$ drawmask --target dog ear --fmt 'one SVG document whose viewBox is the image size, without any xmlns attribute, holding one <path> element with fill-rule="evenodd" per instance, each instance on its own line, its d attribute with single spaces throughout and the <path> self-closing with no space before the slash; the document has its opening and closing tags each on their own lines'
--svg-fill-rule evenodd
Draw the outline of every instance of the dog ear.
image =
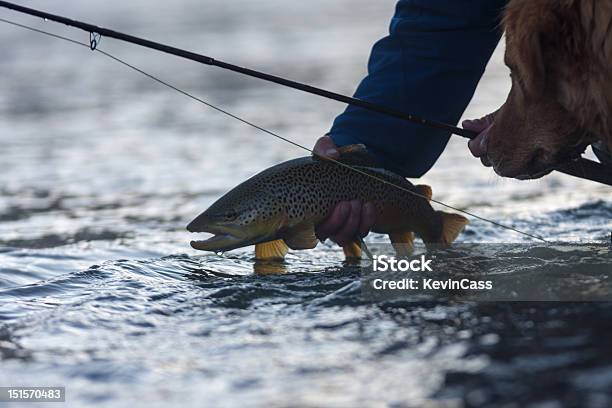
<svg viewBox="0 0 612 408">
<path fill-rule="evenodd" d="M 518 68 L 525 84 L 524 90 L 527 94 L 536 95 L 542 95 L 544 91 L 546 79 L 546 73 L 542 49 L 543 33 L 532 33 L 532 35 L 524 36 L 521 44 L 517 44 L 518 58 Z"/>
<path fill-rule="evenodd" d="M 552 28 L 552 18 L 545 10 L 543 2 L 535 2 L 531 0 L 511 0 L 505 10 L 503 24 L 506 34 L 506 60 L 514 75 L 518 77 L 522 91 L 528 95 L 541 95 L 544 90 L 546 79 L 546 73 L 543 52 L 543 46 L 544 32 Z"/>
</svg>

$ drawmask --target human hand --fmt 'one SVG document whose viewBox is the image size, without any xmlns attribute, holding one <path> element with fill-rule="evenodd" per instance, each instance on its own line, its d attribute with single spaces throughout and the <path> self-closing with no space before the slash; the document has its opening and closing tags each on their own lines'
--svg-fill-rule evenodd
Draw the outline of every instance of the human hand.
<svg viewBox="0 0 612 408">
<path fill-rule="evenodd" d="M 481 118 L 472 120 L 464 120 L 461 125 L 466 129 L 478 132 L 478 136 L 468 142 L 468 146 L 474 157 L 479 158 L 484 165 L 490 168 L 491 164 L 487 156 L 487 146 L 489 130 L 490 130 L 494 122 L 496 111 Z"/>
<path fill-rule="evenodd" d="M 320 241 L 324 241 L 329 238 L 340 246 L 344 246 L 354 241 L 357 237 L 362 238 L 367 235 L 374 224 L 376 220 L 376 211 L 375 206 L 371 203 L 363 203 L 358 200 L 347 201 L 339 202 L 325 220 L 315 227 L 315 232 L 317 237 Z M 339 158 L 339 153 L 333 140 L 328 136 L 323 136 L 316 143 L 313 150 L 316 155 L 335 159 Z"/>
</svg>

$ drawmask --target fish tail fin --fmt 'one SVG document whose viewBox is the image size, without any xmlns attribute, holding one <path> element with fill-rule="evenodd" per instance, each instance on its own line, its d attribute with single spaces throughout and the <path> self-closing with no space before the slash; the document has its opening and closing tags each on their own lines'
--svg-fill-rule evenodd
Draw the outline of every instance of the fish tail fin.
<svg viewBox="0 0 612 408">
<path fill-rule="evenodd" d="M 432 199 L 432 189 L 431 187 L 427 185 L 422 184 L 420 185 L 416 185 L 415 187 L 418 193 L 424 197 L 429 201 Z"/>
<path fill-rule="evenodd" d="M 439 242 L 444 245 L 450 245 L 458 236 L 462 231 L 469 221 L 468 219 L 458 214 L 452 213 L 448 213 L 441 211 L 436 212 L 441 215 L 442 221 L 442 232 L 440 237 Z"/>
</svg>

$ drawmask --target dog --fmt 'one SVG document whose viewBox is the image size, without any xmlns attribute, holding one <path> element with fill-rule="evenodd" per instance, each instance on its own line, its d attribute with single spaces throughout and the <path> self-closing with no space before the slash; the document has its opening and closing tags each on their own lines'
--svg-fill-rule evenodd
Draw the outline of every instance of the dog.
<svg viewBox="0 0 612 408">
<path fill-rule="evenodd" d="M 506 38 L 505 63 L 511 71 L 512 86 L 506 102 L 496 113 L 486 141 L 486 159 L 499 175 L 522 179 L 542 177 L 556 166 L 579 156 L 589 144 L 598 144 L 612 152 L 612 0 L 511 0 L 504 11 L 503 22 Z"/>
</svg>

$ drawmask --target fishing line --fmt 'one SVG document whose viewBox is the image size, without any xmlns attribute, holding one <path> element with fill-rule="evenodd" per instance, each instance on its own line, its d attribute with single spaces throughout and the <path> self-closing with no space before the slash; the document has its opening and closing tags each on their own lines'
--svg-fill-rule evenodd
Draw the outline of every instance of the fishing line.
<svg viewBox="0 0 612 408">
<path fill-rule="evenodd" d="M 99 48 L 101 37 L 98 33 L 90 33 L 90 44 L 83 43 L 74 39 L 36 28 L 1 18 L 0 21 L 15 26 L 19 27 L 88 48 L 105 56 L 185 96 L 245 124 L 306 151 L 324 160 L 329 161 L 363 175 L 413 195 L 430 201 L 445 207 L 499 227 L 545 242 L 548 242 L 541 236 L 525 232 L 475 214 L 444 203 L 438 200 L 432 199 L 369 173 L 337 160 L 317 154 L 313 150 L 294 141 L 277 134 L 254 123 L 240 117 L 214 105 L 161 79 Z"/>
</svg>

